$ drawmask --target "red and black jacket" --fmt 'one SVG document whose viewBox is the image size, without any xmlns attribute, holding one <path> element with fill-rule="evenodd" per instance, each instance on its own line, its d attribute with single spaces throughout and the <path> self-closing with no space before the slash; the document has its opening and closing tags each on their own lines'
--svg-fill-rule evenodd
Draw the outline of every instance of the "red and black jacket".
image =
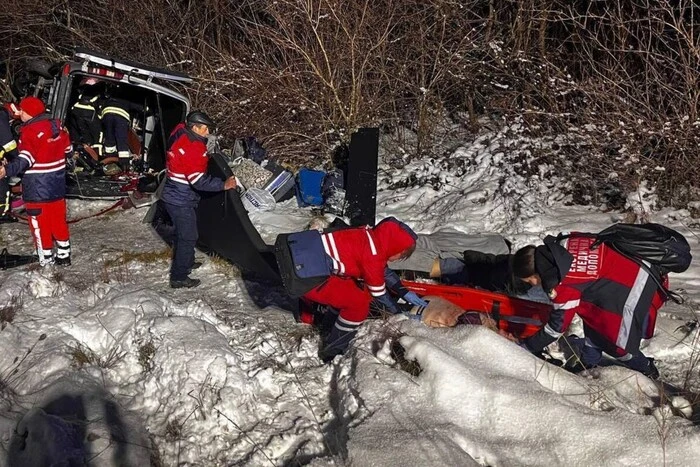
<svg viewBox="0 0 700 467">
<path fill-rule="evenodd" d="M 8 163 L 6 168 L 8 177 L 22 175 L 23 197 L 25 201 L 34 202 L 43 202 L 59 200 L 65 197 L 66 189 L 65 169 L 67 156 L 71 154 L 72 148 L 68 133 L 63 129 L 60 120 L 52 119 L 50 115 L 46 113 L 35 117 L 21 125 L 18 144 L 19 156 Z"/>
<path fill-rule="evenodd" d="M 539 351 L 562 335 L 569 326 L 575 314 L 580 316 L 585 325 L 597 332 L 617 348 L 620 355 L 638 351 L 641 338 L 650 338 L 653 334 L 657 312 L 665 301 L 664 294 L 650 274 L 656 273 L 650 268 L 646 268 L 602 244 L 594 249 L 590 248 L 596 239 L 589 236 L 578 236 L 574 233 L 560 244 L 551 237 L 545 240 L 545 245 L 541 246 L 552 259 L 560 279 L 550 291 L 554 309 L 547 324 L 536 334 L 525 342 L 531 351 Z M 665 275 L 660 281 L 667 286 L 668 280 Z M 546 288 L 547 279 L 542 277 Z"/>
<path fill-rule="evenodd" d="M 189 129 L 183 124 L 179 124 L 170 135 L 166 162 L 167 168 L 167 179 L 161 196 L 161 200 L 170 204 L 181 206 L 197 206 L 200 197 L 197 191 L 208 191 L 215 192 L 224 190 L 224 180 L 206 174 L 209 159 L 206 144 L 206 138 L 200 136 Z"/>
</svg>

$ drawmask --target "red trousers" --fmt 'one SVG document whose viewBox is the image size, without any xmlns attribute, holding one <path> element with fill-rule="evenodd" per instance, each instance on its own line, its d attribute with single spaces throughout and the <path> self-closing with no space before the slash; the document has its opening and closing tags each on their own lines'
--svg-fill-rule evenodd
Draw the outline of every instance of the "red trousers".
<svg viewBox="0 0 700 467">
<path fill-rule="evenodd" d="M 367 318 L 369 311 L 369 306 L 372 299 L 368 290 L 359 287 L 353 279 L 332 275 L 328 280 L 318 287 L 306 293 L 303 297 L 314 302 L 330 306 L 339 310 L 340 312 L 339 316 L 346 322 L 358 325 Z"/>
<path fill-rule="evenodd" d="M 25 207 L 28 218 L 29 227 L 36 247 L 40 262 L 43 265 L 53 262 L 53 252 L 54 240 L 56 243 L 57 257 L 62 258 L 66 258 L 70 256 L 69 230 L 66 218 L 66 203 L 64 198 L 56 201 L 44 202 L 26 202 Z"/>
</svg>

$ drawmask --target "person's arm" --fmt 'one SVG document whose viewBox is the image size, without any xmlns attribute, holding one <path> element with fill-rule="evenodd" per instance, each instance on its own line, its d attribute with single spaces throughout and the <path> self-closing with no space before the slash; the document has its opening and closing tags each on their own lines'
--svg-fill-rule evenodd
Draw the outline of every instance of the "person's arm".
<svg viewBox="0 0 700 467">
<path fill-rule="evenodd" d="M 206 146 L 202 142 L 198 142 L 186 148 L 188 161 L 187 162 L 189 170 L 184 174 L 192 187 L 197 191 L 214 192 L 223 191 L 225 188 L 225 181 L 220 178 L 211 176 L 206 173 L 209 158 L 207 154 Z"/>
<path fill-rule="evenodd" d="M 23 173 L 31 167 L 35 162 L 32 146 L 28 139 L 24 139 L 21 143 L 19 149 L 19 156 L 15 158 L 6 165 L 6 177 L 14 177 Z"/>
<path fill-rule="evenodd" d="M 391 313 L 395 314 L 400 312 L 396 303 L 388 292 L 384 276 L 386 267 L 386 263 L 379 260 L 375 255 L 361 263 L 362 271 L 362 277 L 373 299 L 379 303 L 382 308 Z"/>
<path fill-rule="evenodd" d="M 213 177 L 203 172 L 194 172 L 187 175 L 188 180 L 192 186 L 194 188 L 199 191 L 216 192 L 225 190 L 225 181 L 217 177 Z"/>
<path fill-rule="evenodd" d="M 548 321 L 543 328 L 535 334 L 524 341 L 527 349 L 534 353 L 539 353 L 547 346 L 562 336 L 570 324 L 581 302 L 581 292 L 577 289 L 570 287 L 560 286 L 555 289 L 556 295 L 552 300 L 553 304 L 553 308 Z"/>
<path fill-rule="evenodd" d="M 13 135 L 9 121 L 5 118 L 7 115 L 3 110 L 0 114 L 0 119 L 4 119 L 0 123 L 0 159 L 2 159 L 7 155 L 16 153 L 17 145 Z"/>
<path fill-rule="evenodd" d="M 423 306 L 427 306 L 429 303 L 422 299 L 414 292 L 408 290 L 402 283 L 400 278 L 397 273 L 388 267 L 385 267 L 385 281 L 387 289 L 403 299 L 407 302 L 413 305 Z"/>
</svg>

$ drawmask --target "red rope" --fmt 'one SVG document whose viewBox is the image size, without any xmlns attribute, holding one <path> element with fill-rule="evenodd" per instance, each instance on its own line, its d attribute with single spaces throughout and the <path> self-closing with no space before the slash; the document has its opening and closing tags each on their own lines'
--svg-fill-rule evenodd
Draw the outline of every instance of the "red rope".
<svg viewBox="0 0 700 467">
<path fill-rule="evenodd" d="M 126 198 L 122 198 L 117 201 L 111 206 L 93 214 L 73 219 L 67 221 L 68 224 L 72 224 L 87 219 L 97 217 L 113 210 L 123 205 L 123 203 Z M 28 224 L 27 217 L 12 212 L 12 216 L 13 216 L 22 221 Z"/>
</svg>

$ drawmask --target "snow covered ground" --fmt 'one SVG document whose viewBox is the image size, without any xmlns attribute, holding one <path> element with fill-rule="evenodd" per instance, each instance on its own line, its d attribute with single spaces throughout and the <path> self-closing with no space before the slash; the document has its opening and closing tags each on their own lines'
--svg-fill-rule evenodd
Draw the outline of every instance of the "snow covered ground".
<svg viewBox="0 0 700 467">
<path fill-rule="evenodd" d="M 140 221 L 145 211 L 119 210 L 71 225 L 74 265 L 68 269 L 25 267 L 0 272 L 0 308 L 7 319 L 0 332 L 0 465 L 41 465 L 44 460 L 88 455 L 94 465 L 374 465 L 693 465 L 700 456 L 700 428 L 680 415 L 694 401 L 663 393 L 654 382 L 621 367 L 607 366 L 576 376 L 547 364 L 483 327 L 432 329 L 401 317 L 364 323 L 352 351 L 326 366 L 317 359 L 318 336 L 282 309 L 283 291 L 243 281 L 231 266 L 203 256 L 204 265 L 192 275 L 204 279 L 199 289 L 172 291 L 167 284 L 168 255 L 164 244 Z M 625 217 L 622 213 L 570 204 L 563 194 L 514 174 L 504 181 L 506 134 L 496 132 L 463 145 L 450 159 L 465 161 L 459 172 L 428 161 L 412 163 L 398 171 L 383 165 L 378 200 L 378 218 L 393 214 L 425 234 L 447 226 L 467 233 L 500 232 L 519 247 L 555 232 L 574 230 L 597 231 Z M 660 315 L 655 338 L 645 343 L 644 352 L 656 358 L 664 381 L 700 393 L 699 330 L 684 325 L 696 318 L 700 294 L 700 266 L 697 259 L 686 273 L 671 277 L 671 286 L 687 297 L 686 305 L 667 304 Z M 304 229 L 312 214 L 289 201 L 270 212 L 251 216 L 268 243 L 280 232 Z M 645 193 L 629 199 L 637 213 L 680 230 L 698 252 L 700 224 L 685 211 L 648 211 L 652 199 Z M 19 254 L 31 252 L 27 227 L 16 224 L 1 226 L 0 244 Z M 412 173 L 441 181 L 439 192 L 428 185 L 401 189 L 387 188 Z M 69 202 L 69 219 L 101 210 L 107 203 Z M 396 355 L 403 347 L 407 361 Z"/>
</svg>

